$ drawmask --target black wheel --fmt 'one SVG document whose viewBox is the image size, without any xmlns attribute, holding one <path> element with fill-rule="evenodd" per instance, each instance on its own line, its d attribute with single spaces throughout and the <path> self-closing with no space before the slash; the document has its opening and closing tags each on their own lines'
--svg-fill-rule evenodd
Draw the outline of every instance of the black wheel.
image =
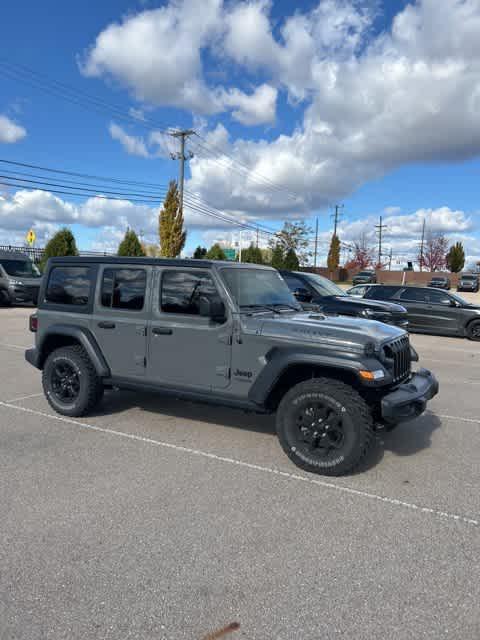
<svg viewBox="0 0 480 640">
<path fill-rule="evenodd" d="M 277 409 L 277 434 L 284 451 L 296 465 L 308 471 L 331 476 L 339 476 L 352 471 L 358 466 L 366 455 L 374 441 L 371 411 L 359 394 L 349 386 L 341 382 L 325 378 L 318 378 L 299 383 L 287 392 Z"/>
<path fill-rule="evenodd" d="M 475 341 L 480 341 L 480 320 L 475 320 L 468 325 L 467 330 L 467 336 L 470 340 Z"/>
<path fill-rule="evenodd" d="M 10 295 L 7 290 L 2 289 L 1 291 L 0 289 L 0 306 L 11 306 L 12 302 Z"/>
<path fill-rule="evenodd" d="M 81 346 L 74 345 L 57 349 L 48 356 L 44 366 L 42 380 L 44 392 L 49 403 L 55 411 L 63 415 L 72 416 L 82 416 L 89 412 L 100 400 L 103 394 L 102 380 L 98 377 L 90 360 Z"/>
</svg>

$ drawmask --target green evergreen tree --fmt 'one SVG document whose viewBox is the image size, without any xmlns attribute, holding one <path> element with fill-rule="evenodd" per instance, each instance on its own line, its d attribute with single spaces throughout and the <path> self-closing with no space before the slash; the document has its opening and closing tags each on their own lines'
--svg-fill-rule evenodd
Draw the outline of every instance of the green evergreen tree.
<svg viewBox="0 0 480 640">
<path fill-rule="evenodd" d="M 120 256 L 125 256 L 140 257 L 146 255 L 137 235 L 133 229 L 127 229 L 124 237 L 118 248 L 117 255 Z"/>
<path fill-rule="evenodd" d="M 327 260 L 327 265 L 329 272 L 333 272 L 337 270 L 339 266 L 340 258 L 340 240 L 336 234 L 332 236 L 328 255 Z"/>
<path fill-rule="evenodd" d="M 72 256 L 77 256 L 78 252 L 74 236 L 70 229 L 64 227 L 57 232 L 48 242 L 44 251 L 41 262 L 41 268 L 44 269 L 49 258 L 55 257 Z"/>
<path fill-rule="evenodd" d="M 210 260 L 226 260 L 226 256 L 223 250 L 219 244 L 215 243 L 208 251 L 206 255 L 206 258 Z"/>
<path fill-rule="evenodd" d="M 465 253 L 462 242 L 458 242 L 451 246 L 447 255 L 447 265 L 450 271 L 454 273 L 458 273 L 464 268 L 465 262 Z"/>
<path fill-rule="evenodd" d="M 290 248 L 287 252 L 285 256 L 284 263 L 284 268 L 288 270 L 295 271 L 299 269 L 299 261 L 296 253 L 294 249 Z"/>
<path fill-rule="evenodd" d="M 203 259 L 205 258 L 207 253 L 207 249 L 205 247 L 197 246 L 193 254 L 193 258 L 196 259 Z"/>
<path fill-rule="evenodd" d="M 242 249 L 242 262 L 249 263 L 259 264 L 263 264 L 263 258 L 261 248 L 256 247 L 252 242 L 247 249 Z"/>
<path fill-rule="evenodd" d="M 276 269 L 284 269 L 284 261 L 285 257 L 284 254 L 284 250 L 281 244 L 277 243 L 272 249 L 271 265 Z"/>
<path fill-rule="evenodd" d="M 180 197 L 176 181 L 172 180 L 169 185 L 169 189 L 166 196 L 163 207 L 159 215 L 159 233 L 161 253 L 162 257 L 178 257 L 185 245 L 186 239 L 186 232 L 183 228 L 184 221 L 183 217 L 183 213 L 180 206 Z"/>
</svg>

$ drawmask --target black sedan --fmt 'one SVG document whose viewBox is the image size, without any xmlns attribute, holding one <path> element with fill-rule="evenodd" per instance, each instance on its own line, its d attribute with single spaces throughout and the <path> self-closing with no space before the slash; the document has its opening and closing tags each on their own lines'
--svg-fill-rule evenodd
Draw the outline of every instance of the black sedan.
<svg viewBox="0 0 480 640">
<path fill-rule="evenodd" d="M 408 326 L 407 312 L 404 307 L 398 304 L 370 301 L 349 296 L 346 292 L 329 280 L 319 275 L 306 272 L 294 272 L 282 270 L 279 272 L 300 304 L 305 309 L 318 309 L 324 313 L 329 314 L 353 316 L 371 319 L 395 325 L 407 330 Z"/>
<path fill-rule="evenodd" d="M 470 340 L 480 341 L 480 306 L 469 303 L 459 296 L 455 294 L 428 287 L 405 286 L 399 285 L 371 285 L 366 292 L 364 300 L 374 300 L 389 301 L 403 305 L 408 310 L 409 330 L 422 333 L 468 337 Z"/>
</svg>

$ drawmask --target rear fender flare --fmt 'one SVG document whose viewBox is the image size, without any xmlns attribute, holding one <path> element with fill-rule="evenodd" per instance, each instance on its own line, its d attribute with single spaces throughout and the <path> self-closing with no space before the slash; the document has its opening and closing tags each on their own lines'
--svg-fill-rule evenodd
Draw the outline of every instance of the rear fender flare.
<svg viewBox="0 0 480 640">
<path fill-rule="evenodd" d="M 89 329 L 82 327 L 58 324 L 55 324 L 50 326 L 42 337 L 42 341 L 38 348 L 40 356 L 39 361 L 40 368 L 42 368 L 45 360 L 48 354 L 46 348 L 46 341 L 55 336 L 60 336 L 71 337 L 81 345 L 90 359 L 95 369 L 98 376 L 103 378 L 110 376 L 110 370 L 101 350 L 92 333 Z"/>
</svg>

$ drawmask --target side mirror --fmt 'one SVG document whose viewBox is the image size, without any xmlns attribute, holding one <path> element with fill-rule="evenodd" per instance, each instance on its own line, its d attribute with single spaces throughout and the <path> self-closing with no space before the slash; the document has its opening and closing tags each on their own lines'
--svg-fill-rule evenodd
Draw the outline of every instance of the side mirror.
<svg viewBox="0 0 480 640">
<path fill-rule="evenodd" d="M 293 292 L 294 297 L 300 302 L 310 302 L 312 299 L 312 297 L 307 289 L 301 287 L 296 289 Z"/>
<path fill-rule="evenodd" d="M 451 298 L 449 302 L 449 304 L 451 307 L 455 307 L 459 306 L 457 302 L 453 299 Z"/>
<path fill-rule="evenodd" d="M 201 296 L 199 300 L 199 312 L 200 316 L 205 317 L 211 318 L 214 322 L 223 323 L 225 320 L 226 315 L 225 310 L 225 306 L 222 300 L 218 297 L 213 298 L 209 298 L 205 296 Z"/>
</svg>

